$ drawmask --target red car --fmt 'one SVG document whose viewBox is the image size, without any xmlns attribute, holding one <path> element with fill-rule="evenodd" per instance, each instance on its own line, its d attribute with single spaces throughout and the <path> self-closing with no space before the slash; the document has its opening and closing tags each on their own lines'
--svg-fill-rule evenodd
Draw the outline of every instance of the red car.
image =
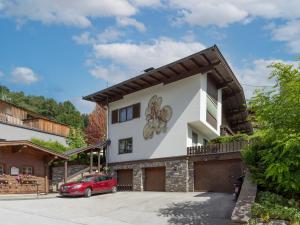
<svg viewBox="0 0 300 225">
<path fill-rule="evenodd" d="M 93 194 L 100 193 L 109 192 L 113 192 L 113 193 L 117 191 L 117 180 L 113 177 L 101 174 L 101 175 L 97 174 L 95 175 L 90 175 L 83 177 L 80 181 L 67 183 L 62 185 L 60 188 L 60 195 L 63 196 L 82 196 L 89 197 Z"/>
</svg>

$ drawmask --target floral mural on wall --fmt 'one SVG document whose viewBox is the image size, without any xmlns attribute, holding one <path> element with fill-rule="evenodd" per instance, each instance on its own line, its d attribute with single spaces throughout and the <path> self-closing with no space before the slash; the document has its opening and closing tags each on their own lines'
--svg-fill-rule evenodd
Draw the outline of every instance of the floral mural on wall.
<svg viewBox="0 0 300 225">
<path fill-rule="evenodd" d="M 143 134 L 143 135 L 146 140 L 151 139 L 153 138 L 154 134 L 159 134 L 162 132 L 166 132 L 167 130 L 167 124 L 170 119 L 171 119 L 172 115 L 172 110 L 171 106 L 167 105 L 166 105 L 162 107 L 162 97 L 157 97 L 159 96 L 156 95 L 152 96 L 148 103 L 148 105 L 145 111 L 146 120 L 147 122 L 144 127 Z"/>
</svg>

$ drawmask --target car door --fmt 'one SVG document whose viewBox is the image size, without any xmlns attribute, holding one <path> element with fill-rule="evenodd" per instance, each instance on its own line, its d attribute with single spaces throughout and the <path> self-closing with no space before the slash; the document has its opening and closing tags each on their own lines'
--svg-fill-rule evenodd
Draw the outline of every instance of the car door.
<svg viewBox="0 0 300 225">
<path fill-rule="evenodd" d="M 108 191 L 112 190 L 113 184 L 114 186 L 113 182 L 112 177 L 108 176 L 105 176 L 105 182 L 104 180 L 105 185 L 104 183 L 105 189 L 107 191 Z"/>
<path fill-rule="evenodd" d="M 100 193 L 104 191 L 105 191 L 105 177 L 103 176 L 99 176 L 95 178 L 94 183 L 94 193 Z"/>
</svg>

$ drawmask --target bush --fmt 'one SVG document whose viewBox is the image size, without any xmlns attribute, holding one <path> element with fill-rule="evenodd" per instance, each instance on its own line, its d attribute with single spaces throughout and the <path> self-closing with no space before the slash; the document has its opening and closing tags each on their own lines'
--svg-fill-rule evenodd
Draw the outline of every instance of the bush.
<svg viewBox="0 0 300 225">
<path fill-rule="evenodd" d="M 252 207 L 252 212 L 253 216 L 258 217 L 264 222 L 268 222 L 270 218 L 271 219 L 275 219 L 284 220 L 290 221 L 293 224 L 298 224 L 299 225 L 300 221 L 300 213 L 299 202 L 294 199 L 287 199 L 279 195 L 273 193 L 267 192 L 259 192 L 257 198 L 257 203 L 255 203 Z"/>
<path fill-rule="evenodd" d="M 237 141 L 246 141 L 250 139 L 250 137 L 248 135 L 244 134 L 235 134 L 237 135 L 229 136 L 221 136 L 217 138 L 210 140 L 209 144 L 223 143 L 227 143 Z"/>
<path fill-rule="evenodd" d="M 46 141 L 35 138 L 34 138 L 30 140 L 32 141 L 31 142 L 35 144 L 46 148 L 54 151 L 58 153 L 62 153 L 68 150 L 69 150 L 69 148 L 63 145 L 56 141 Z"/>
<path fill-rule="evenodd" d="M 243 158 L 251 173 L 253 178 L 260 188 L 288 196 L 296 196 L 300 191 L 300 134 L 294 135 L 284 139 L 275 141 L 270 137 L 266 135 L 262 138 L 258 139 L 250 146 L 245 148 L 242 152 Z"/>
</svg>

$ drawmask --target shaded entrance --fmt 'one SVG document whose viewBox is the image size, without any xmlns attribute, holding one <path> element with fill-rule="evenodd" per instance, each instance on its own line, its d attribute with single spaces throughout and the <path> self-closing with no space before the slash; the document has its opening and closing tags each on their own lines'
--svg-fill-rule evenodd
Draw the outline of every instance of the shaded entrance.
<svg viewBox="0 0 300 225">
<path fill-rule="evenodd" d="M 233 159 L 231 160 L 221 160 L 194 162 L 194 190 L 197 191 L 220 192 L 230 193 L 234 193 L 234 184 L 237 178 L 243 174 L 243 167 L 241 159 Z"/>
<path fill-rule="evenodd" d="M 166 174 L 165 167 L 155 167 L 151 168 L 145 168 L 145 181 L 144 185 L 145 187 L 145 191 L 165 191 L 165 184 Z"/>
<path fill-rule="evenodd" d="M 131 169 L 120 169 L 122 170 L 117 170 L 117 175 L 118 191 L 132 191 L 133 187 L 133 170 Z"/>
</svg>

